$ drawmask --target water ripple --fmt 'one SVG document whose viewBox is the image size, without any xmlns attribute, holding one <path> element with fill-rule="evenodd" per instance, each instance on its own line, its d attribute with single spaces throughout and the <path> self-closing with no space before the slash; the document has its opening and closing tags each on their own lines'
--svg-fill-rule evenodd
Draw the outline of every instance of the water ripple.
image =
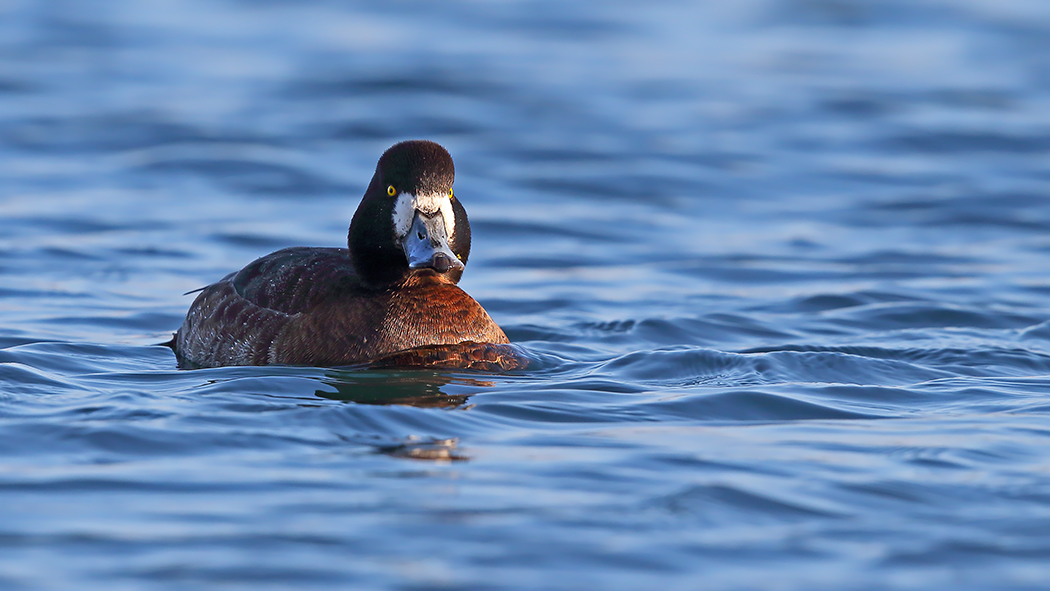
<svg viewBox="0 0 1050 591">
<path fill-rule="evenodd" d="M 641 589 L 867 589 L 1041 589 L 1048 578 L 1050 327 L 1047 70 L 1050 11 L 1040 2 L 746 0 L 735 3 L 348 3 L 302 2 L 9 3 L 0 7 L 0 543 L 0 589 L 107 588 Z M 463 284 L 533 361 L 527 370 L 503 374 L 399 369 L 248 367 L 179 371 L 167 342 L 198 288 L 274 249 L 297 245 L 345 246 L 347 224 L 382 151 L 396 141 L 421 136 L 443 143 L 457 159 L 456 191 L 471 214 L 473 246 Z"/>
</svg>

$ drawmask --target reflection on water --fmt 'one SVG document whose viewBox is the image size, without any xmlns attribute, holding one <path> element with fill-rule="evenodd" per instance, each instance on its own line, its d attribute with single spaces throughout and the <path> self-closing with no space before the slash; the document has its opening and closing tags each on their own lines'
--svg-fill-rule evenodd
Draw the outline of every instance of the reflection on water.
<svg viewBox="0 0 1050 591">
<path fill-rule="evenodd" d="M 375 405 L 398 404 L 429 408 L 455 408 L 463 406 L 476 390 L 494 387 L 493 382 L 461 375 L 452 375 L 448 373 L 422 369 L 382 370 L 352 370 L 327 369 L 322 382 L 335 390 L 316 390 L 317 396 L 333 400 Z"/>
<path fill-rule="evenodd" d="M 397 445 L 377 447 L 377 452 L 394 457 L 410 459 L 440 462 L 455 461 L 467 461 L 469 457 L 455 450 L 458 442 L 455 438 L 451 439 L 422 441 L 410 440 Z"/>
</svg>

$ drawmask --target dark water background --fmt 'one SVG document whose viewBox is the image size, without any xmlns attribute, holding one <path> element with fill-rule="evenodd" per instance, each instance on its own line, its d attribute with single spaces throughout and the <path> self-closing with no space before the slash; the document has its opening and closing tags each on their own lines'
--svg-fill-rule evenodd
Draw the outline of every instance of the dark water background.
<svg viewBox="0 0 1050 591">
<path fill-rule="evenodd" d="M 1039 589 L 1050 583 L 1050 6 L 1044 0 L 749 0 L 734 2 L 327 2 L 171 1 L 44 2 L 0 1 L 0 589 L 128 589 Z M 456 191 L 470 212 L 475 246 L 462 284 L 541 365 L 520 375 L 292 368 L 233 368 L 178 372 L 171 351 L 155 345 L 177 328 L 192 298 L 181 296 L 281 246 L 339 244 L 379 154 L 396 140 L 430 138 L 448 146 L 458 165 Z"/>
</svg>

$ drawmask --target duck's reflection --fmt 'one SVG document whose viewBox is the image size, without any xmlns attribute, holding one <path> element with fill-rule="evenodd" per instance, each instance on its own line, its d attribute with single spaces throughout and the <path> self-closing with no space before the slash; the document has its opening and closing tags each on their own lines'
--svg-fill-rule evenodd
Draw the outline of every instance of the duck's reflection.
<svg viewBox="0 0 1050 591">
<path fill-rule="evenodd" d="M 405 405 L 428 408 L 469 409 L 468 399 L 478 392 L 495 386 L 498 379 L 496 372 L 486 378 L 485 374 L 464 375 L 463 371 L 499 372 L 526 368 L 531 361 L 522 350 L 512 345 L 464 343 L 453 346 L 426 346 L 390 355 L 365 366 L 328 369 L 320 381 L 328 388 L 315 390 L 316 396 L 328 399 L 371 405 Z M 456 451 L 457 442 L 455 438 L 446 439 L 409 437 L 405 439 L 372 446 L 377 453 L 394 457 L 441 462 L 464 461 L 470 458 Z"/>
<path fill-rule="evenodd" d="M 316 395 L 325 398 L 365 404 L 385 405 L 396 404 L 423 407 L 448 408 L 464 407 L 469 397 L 481 389 L 493 387 L 495 383 L 482 377 L 477 378 L 461 374 L 451 374 L 449 370 L 466 370 L 496 372 L 524 368 L 530 363 L 520 350 L 511 345 L 464 343 L 451 346 L 425 346 L 389 355 L 364 367 L 335 369 L 328 370 L 322 382 L 335 391 L 317 390 Z"/>
<path fill-rule="evenodd" d="M 356 370 L 348 369 L 330 369 L 321 381 L 335 391 L 316 390 L 315 395 L 328 399 L 372 405 L 406 405 L 428 408 L 469 408 L 467 402 L 471 395 L 480 389 L 494 386 L 493 382 L 461 376 L 453 376 L 430 370 Z M 376 453 L 401 458 L 442 462 L 466 460 L 470 457 L 456 451 L 457 439 L 422 438 L 410 436 L 404 440 L 389 442 L 373 446 Z"/>
<path fill-rule="evenodd" d="M 424 440 L 410 438 L 404 442 L 393 445 L 380 446 L 376 448 L 376 453 L 402 458 L 442 462 L 447 461 L 465 461 L 471 458 L 456 451 L 458 442 L 456 438 Z"/>
<path fill-rule="evenodd" d="M 329 369 L 321 382 L 333 390 L 316 390 L 315 395 L 327 399 L 374 405 L 406 405 L 431 408 L 464 408 L 469 398 L 480 390 L 493 387 L 493 381 L 423 369 L 384 369 Z"/>
</svg>

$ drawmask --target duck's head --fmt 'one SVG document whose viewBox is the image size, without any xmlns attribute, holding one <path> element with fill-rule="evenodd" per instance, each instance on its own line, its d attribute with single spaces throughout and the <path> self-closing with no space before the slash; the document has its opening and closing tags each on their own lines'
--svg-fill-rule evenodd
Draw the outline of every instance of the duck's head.
<svg viewBox="0 0 1050 591">
<path fill-rule="evenodd" d="M 399 142 L 387 150 L 379 160 L 375 173 L 351 222 L 348 237 L 348 244 L 357 273 L 367 282 L 374 285 L 391 284 L 412 273 L 428 273 L 442 276 L 454 283 L 459 281 L 468 258 L 470 247 L 470 229 L 465 210 L 453 194 L 454 166 L 450 154 L 439 144 L 424 140 Z"/>
</svg>

